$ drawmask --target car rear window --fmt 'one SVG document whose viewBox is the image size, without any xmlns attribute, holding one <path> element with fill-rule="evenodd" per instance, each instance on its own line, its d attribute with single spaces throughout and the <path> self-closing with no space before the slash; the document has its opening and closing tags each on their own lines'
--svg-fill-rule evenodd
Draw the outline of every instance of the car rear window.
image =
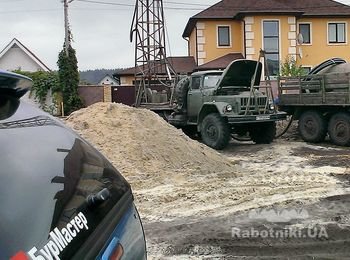
<svg viewBox="0 0 350 260">
<path fill-rule="evenodd" d="M 112 208 L 130 189 L 129 185 L 114 167 L 99 153 L 91 146 L 51 118 L 42 114 L 38 114 L 28 106 L 22 103 L 15 115 L 5 120 L 0 120 L 0 141 L 1 147 L 0 154 L 0 259 L 7 259 L 19 252 L 32 253 L 36 255 L 41 255 L 41 248 L 45 253 L 45 248 L 52 239 L 53 230 L 58 237 L 62 234 L 61 241 L 57 245 L 61 257 L 69 258 L 87 238 Z M 87 210 L 87 198 L 105 189 L 109 192 L 110 198 L 95 208 Z M 66 229 L 74 232 L 69 234 L 63 234 Z"/>
</svg>

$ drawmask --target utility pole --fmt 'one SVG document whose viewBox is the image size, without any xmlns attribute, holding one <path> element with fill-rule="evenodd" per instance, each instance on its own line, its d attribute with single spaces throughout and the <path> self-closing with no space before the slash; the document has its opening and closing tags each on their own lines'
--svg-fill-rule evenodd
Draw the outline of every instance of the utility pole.
<svg viewBox="0 0 350 260">
<path fill-rule="evenodd" d="M 74 1 L 75 0 L 62 0 L 62 1 L 64 4 L 64 17 L 65 35 L 65 51 L 67 56 L 69 55 L 68 50 L 69 50 L 71 38 L 69 26 L 68 13 L 68 4 Z"/>
</svg>

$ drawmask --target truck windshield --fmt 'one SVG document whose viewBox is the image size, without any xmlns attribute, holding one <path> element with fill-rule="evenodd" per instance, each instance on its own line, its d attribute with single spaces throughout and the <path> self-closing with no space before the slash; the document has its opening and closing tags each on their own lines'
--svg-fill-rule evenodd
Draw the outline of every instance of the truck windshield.
<svg viewBox="0 0 350 260">
<path fill-rule="evenodd" d="M 221 76 L 221 74 L 209 74 L 211 75 L 206 75 L 204 76 L 203 85 L 204 88 L 210 88 L 215 87 L 219 80 L 220 80 Z"/>
</svg>

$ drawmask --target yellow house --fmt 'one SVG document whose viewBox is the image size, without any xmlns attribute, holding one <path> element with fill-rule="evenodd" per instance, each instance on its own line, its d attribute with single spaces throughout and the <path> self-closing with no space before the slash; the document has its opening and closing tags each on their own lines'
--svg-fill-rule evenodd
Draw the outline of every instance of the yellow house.
<svg viewBox="0 0 350 260">
<path fill-rule="evenodd" d="M 199 68 L 213 61 L 219 65 L 221 60 L 224 68 L 226 66 L 224 57 L 230 54 L 240 55 L 248 59 L 258 59 L 260 49 L 265 50 L 270 74 L 274 76 L 278 76 L 281 64 L 286 58 L 293 58 L 300 65 L 307 70 L 330 58 L 337 57 L 350 61 L 349 29 L 350 21 L 350 7 L 331 0 L 266 0 L 262 1 L 250 0 L 223 0 L 190 18 L 185 28 L 183 36 L 188 42 L 189 55 L 194 57 Z"/>
</svg>

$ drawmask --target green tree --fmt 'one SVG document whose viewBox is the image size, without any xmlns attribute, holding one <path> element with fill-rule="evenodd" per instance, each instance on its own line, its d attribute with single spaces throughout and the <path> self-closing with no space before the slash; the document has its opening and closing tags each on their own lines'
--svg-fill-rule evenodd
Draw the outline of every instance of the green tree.
<svg viewBox="0 0 350 260">
<path fill-rule="evenodd" d="M 83 105 L 82 101 L 78 93 L 79 75 L 78 68 L 78 64 L 76 56 L 76 51 L 69 44 L 68 51 L 68 56 L 64 46 L 63 50 L 59 54 L 58 60 L 57 64 L 59 69 L 58 73 L 62 94 L 64 105 L 64 111 L 67 116 L 72 112 L 81 108 Z"/>
<path fill-rule="evenodd" d="M 285 77 L 296 77 L 304 75 L 305 73 L 304 69 L 299 65 L 297 65 L 295 58 L 292 56 L 287 56 L 281 66 L 281 71 L 280 76 Z"/>
</svg>

